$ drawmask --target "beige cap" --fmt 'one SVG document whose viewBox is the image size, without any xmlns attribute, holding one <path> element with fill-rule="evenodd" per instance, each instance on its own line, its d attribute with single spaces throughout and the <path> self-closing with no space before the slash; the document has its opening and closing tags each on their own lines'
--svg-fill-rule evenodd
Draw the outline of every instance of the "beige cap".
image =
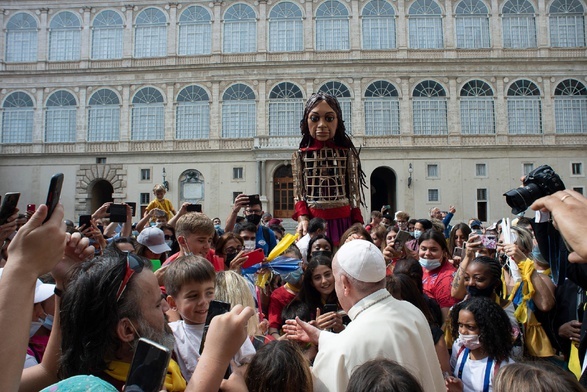
<svg viewBox="0 0 587 392">
<path fill-rule="evenodd" d="M 382 252 L 377 246 L 370 242 L 365 240 L 356 239 L 346 243 L 339 249 L 335 256 L 340 267 L 350 276 L 362 282 L 378 282 L 382 280 L 386 277 L 386 264 Z"/>
</svg>

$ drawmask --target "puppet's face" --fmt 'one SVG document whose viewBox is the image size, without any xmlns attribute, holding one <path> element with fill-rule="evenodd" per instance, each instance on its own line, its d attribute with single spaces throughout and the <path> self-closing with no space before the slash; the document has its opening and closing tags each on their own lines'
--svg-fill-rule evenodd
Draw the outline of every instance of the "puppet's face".
<svg viewBox="0 0 587 392">
<path fill-rule="evenodd" d="M 335 112 L 326 101 L 320 101 L 310 112 L 308 118 L 308 126 L 311 137 L 322 142 L 330 140 L 334 138 L 338 124 L 338 119 Z"/>
</svg>

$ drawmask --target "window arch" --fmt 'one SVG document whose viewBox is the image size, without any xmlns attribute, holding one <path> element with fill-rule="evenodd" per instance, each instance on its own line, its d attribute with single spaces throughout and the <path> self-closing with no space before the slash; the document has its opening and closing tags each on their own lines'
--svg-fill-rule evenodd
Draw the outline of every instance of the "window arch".
<svg viewBox="0 0 587 392">
<path fill-rule="evenodd" d="M 226 89 L 223 95 L 222 112 L 222 137 L 227 138 L 253 138 L 256 134 L 256 98 L 252 89 L 246 85 L 240 83 L 232 85 Z"/>
<path fill-rule="evenodd" d="M 462 0 L 456 7 L 455 11 L 456 19 L 456 28 L 457 48 L 490 48 L 489 18 L 489 10 L 483 1 L 479 0 Z"/>
<path fill-rule="evenodd" d="M 389 82 L 380 80 L 372 83 L 368 86 L 365 92 L 365 134 L 368 136 L 391 135 L 396 135 L 400 133 L 399 120 L 399 99 L 397 89 Z"/>
<path fill-rule="evenodd" d="M 427 80 L 417 84 L 413 91 L 413 126 L 415 135 L 444 135 L 448 133 L 447 118 L 447 106 L 445 89 L 438 83 L 432 80 Z"/>
<path fill-rule="evenodd" d="M 587 133 L 587 89 L 585 84 L 573 79 L 568 79 L 559 83 L 556 88 L 554 96 L 555 108 L 555 114 L 556 132 L 561 134 L 570 133 Z"/>
<path fill-rule="evenodd" d="M 38 39 L 37 32 L 38 26 L 35 18 L 29 14 L 21 12 L 12 16 L 8 22 L 6 28 L 6 62 L 33 62 L 37 61 L 37 45 Z"/>
<path fill-rule="evenodd" d="M 64 11 L 56 14 L 51 21 L 49 35 L 49 61 L 72 61 L 80 59 L 81 29 L 81 24 L 80 19 L 72 12 Z"/>
<path fill-rule="evenodd" d="M 295 84 L 288 82 L 282 82 L 275 86 L 271 91 L 269 95 L 269 136 L 288 136 L 300 134 L 299 121 L 303 114 L 304 108 L 303 94 L 300 88 Z"/>
<path fill-rule="evenodd" d="M 178 55 L 199 55 L 211 53 L 211 16 L 208 10 L 201 6 L 190 6 L 183 11 L 179 18 L 179 28 Z"/>
<path fill-rule="evenodd" d="M 582 47 L 586 45 L 585 36 L 584 8 L 579 0 L 554 0 L 549 9 L 549 18 L 551 46 L 556 47 Z"/>
<path fill-rule="evenodd" d="M 339 102 L 342 111 L 342 115 L 347 134 L 352 134 L 352 108 L 351 93 L 347 86 L 340 82 L 334 81 L 330 81 L 323 84 L 318 91 L 320 91 L 335 96 Z"/>
<path fill-rule="evenodd" d="M 112 10 L 104 10 L 97 14 L 93 21 L 92 28 L 92 59 L 117 59 L 122 58 L 122 54 L 123 31 L 124 25 L 122 17 L 116 12 Z"/>
<path fill-rule="evenodd" d="M 152 87 L 144 87 L 136 92 L 132 100 L 132 121 L 131 140 L 164 140 L 164 99 L 162 94 L 156 89 Z"/>
<path fill-rule="evenodd" d="M 120 102 L 119 98 L 115 92 L 109 89 L 104 88 L 96 91 L 89 99 L 88 108 L 88 142 L 107 141 L 115 141 L 119 140 L 120 126 Z"/>
<path fill-rule="evenodd" d="M 34 106 L 33 99 L 27 93 L 21 92 L 13 92 L 6 97 L 2 106 L 2 116 L 1 141 L 3 144 L 18 143 L 32 143 L 34 116 Z"/>
<path fill-rule="evenodd" d="M 256 15 L 252 7 L 246 4 L 235 4 L 228 8 L 224 16 L 223 52 L 227 53 L 244 53 L 256 51 Z"/>
<path fill-rule="evenodd" d="M 70 92 L 63 90 L 59 90 L 50 95 L 46 104 L 46 117 L 45 142 L 49 143 L 68 142 L 75 142 L 76 130 L 76 124 L 77 102 L 74 96 Z"/>
<path fill-rule="evenodd" d="M 535 10 L 531 3 L 527 0 L 508 0 L 503 7 L 502 13 L 503 35 L 503 44 L 505 48 L 529 48 L 537 46 L 536 41 Z"/>
<path fill-rule="evenodd" d="M 137 15 L 135 29 L 135 58 L 158 57 L 166 56 L 167 50 L 167 20 L 165 15 L 161 10 L 151 7 L 143 10 Z"/>
<path fill-rule="evenodd" d="M 395 10 L 389 2 L 382 0 L 372 0 L 363 8 L 362 17 L 362 25 L 363 49 L 369 49 L 376 50 L 396 48 Z"/>
<path fill-rule="evenodd" d="M 518 80 L 509 87 L 507 94 L 509 134 L 542 134 L 540 89 L 532 82 L 527 80 Z"/>
<path fill-rule="evenodd" d="M 409 7 L 409 47 L 415 49 L 438 49 L 443 48 L 442 13 L 440 6 L 434 0 L 417 0 Z"/>
<path fill-rule="evenodd" d="M 280 52 L 303 51 L 303 15 L 299 6 L 291 2 L 280 2 L 273 7 L 269 14 L 269 50 L 272 52 Z"/>
<path fill-rule="evenodd" d="M 461 128 L 463 134 L 495 134 L 495 124 L 493 90 L 486 82 L 478 80 L 473 80 L 464 84 L 461 89 L 460 96 Z"/>
<path fill-rule="evenodd" d="M 195 85 L 190 85 L 181 90 L 177 97 L 176 120 L 176 139 L 205 139 L 209 138 L 210 128 L 210 112 L 209 95 L 202 87 Z"/>
<path fill-rule="evenodd" d="M 316 12 L 316 50 L 347 50 L 350 48 L 349 37 L 349 14 L 347 9 L 343 4 L 336 0 L 327 0 L 320 5 Z"/>
</svg>

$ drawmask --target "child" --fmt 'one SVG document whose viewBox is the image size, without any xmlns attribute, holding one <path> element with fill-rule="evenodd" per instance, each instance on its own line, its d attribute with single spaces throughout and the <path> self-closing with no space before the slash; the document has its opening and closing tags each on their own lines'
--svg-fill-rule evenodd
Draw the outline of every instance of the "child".
<svg viewBox="0 0 587 392">
<path fill-rule="evenodd" d="M 294 181 L 295 212 L 292 218 L 298 222 L 297 230 L 301 237 L 306 234 L 309 220 L 315 217 L 321 217 L 328 221 L 328 233 L 335 246 L 339 245 L 340 236 L 355 222 L 363 223 L 360 207 L 365 181 L 359 158 L 359 154 L 348 135 L 346 135 L 340 106 L 335 96 L 319 92 L 308 98 L 301 123 L 302 139 L 298 151 L 292 156 L 292 166 Z"/>
<path fill-rule="evenodd" d="M 204 257 L 191 255 L 179 258 L 168 267 L 164 278 L 166 291 L 168 295 L 167 300 L 172 310 L 176 310 L 183 319 L 169 324 L 174 334 L 175 340 L 175 345 L 174 349 L 177 356 L 177 360 L 184 378 L 189 381 L 197 365 L 200 355 L 200 347 L 209 305 L 215 295 L 215 271 L 211 264 Z M 244 343 L 237 354 L 233 359 L 239 367 L 243 364 L 246 357 L 255 354 L 255 350 L 250 340 L 246 338 Z"/>
<path fill-rule="evenodd" d="M 462 384 L 464 392 L 491 392 L 493 385 L 493 380 L 499 368 L 514 362 L 510 358 L 513 342 L 511 325 L 507 315 L 500 305 L 485 297 L 474 297 L 454 306 L 451 312 L 452 335 L 455 340 L 452 351 L 451 362 L 454 377 L 448 376 L 446 380 L 448 390 L 453 390 L 453 387 Z"/>
<path fill-rule="evenodd" d="M 167 220 L 170 220 L 176 213 L 172 204 L 169 200 L 164 198 L 166 191 L 164 187 L 160 184 L 156 184 L 153 188 L 153 192 L 156 197 L 156 199 L 150 202 L 145 210 L 145 215 L 147 215 L 151 210 L 156 208 L 165 211 L 167 216 Z"/>
</svg>

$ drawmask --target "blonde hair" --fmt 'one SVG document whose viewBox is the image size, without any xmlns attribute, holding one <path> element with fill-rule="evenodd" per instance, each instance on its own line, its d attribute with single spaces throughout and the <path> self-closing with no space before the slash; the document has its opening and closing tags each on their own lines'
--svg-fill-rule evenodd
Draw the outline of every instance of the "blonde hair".
<svg viewBox="0 0 587 392">
<path fill-rule="evenodd" d="M 215 232 L 213 221 L 208 217 L 204 214 L 196 212 L 193 212 L 182 215 L 177 221 L 176 226 L 176 237 L 181 236 L 186 236 L 192 234 L 200 234 L 213 235 Z"/>
<path fill-rule="evenodd" d="M 153 188 L 153 193 L 157 192 L 158 191 L 164 191 L 162 192 L 166 193 L 166 190 L 164 186 L 160 184 L 155 184 Z"/>
<path fill-rule="evenodd" d="M 244 305 L 244 307 L 248 306 L 255 309 L 255 304 L 251 290 L 250 290 L 246 280 L 240 275 L 233 271 L 221 271 L 216 274 L 215 299 L 226 302 L 231 303 L 231 308 L 238 304 Z M 247 324 L 247 333 L 249 337 L 257 334 L 258 322 L 258 317 L 251 317 Z"/>
<path fill-rule="evenodd" d="M 517 363 L 510 364 L 501 368 L 495 377 L 494 382 L 493 391 L 498 392 L 518 391 L 519 392 L 580 392 L 584 390 L 572 373 L 564 371 L 560 368 L 545 362 Z"/>
</svg>

